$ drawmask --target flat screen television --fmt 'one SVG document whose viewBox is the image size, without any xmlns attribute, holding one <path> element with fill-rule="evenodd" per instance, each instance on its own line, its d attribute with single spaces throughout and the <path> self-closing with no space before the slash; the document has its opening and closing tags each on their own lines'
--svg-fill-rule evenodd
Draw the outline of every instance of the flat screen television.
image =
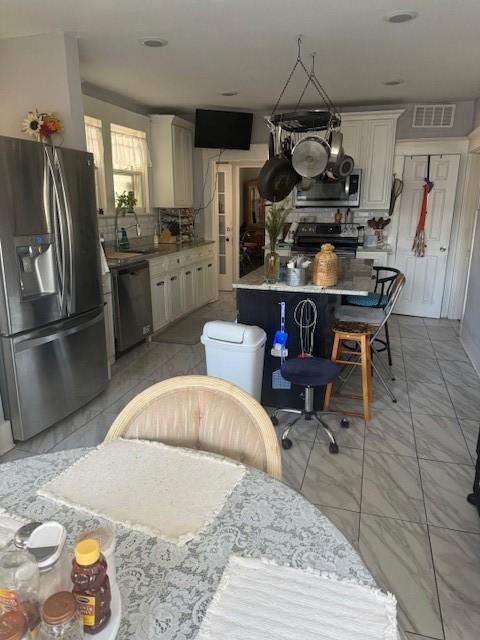
<svg viewBox="0 0 480 640">
<path fill-rule="evenodd" d="M 252 113 L 197 109 L 195 123 L 195 147 L 202 148 L 231 149 L 248 150 L 250 146 L 251 134 L 253 117 Z"/>
</svg>

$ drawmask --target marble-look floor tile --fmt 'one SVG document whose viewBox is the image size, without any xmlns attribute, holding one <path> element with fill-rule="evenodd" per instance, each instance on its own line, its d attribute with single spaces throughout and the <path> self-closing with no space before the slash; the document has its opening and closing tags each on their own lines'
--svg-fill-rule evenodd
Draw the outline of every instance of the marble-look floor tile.
<svg viewBox="0 0 480 640">
<path fill-rule="evenodd" d="M 366 450 L 406 456 L 416 456 L 415 442 L 413 429 L 410 414 L 406 413 L 402 413 L 390 410 L 384 410 L 386 411 L 374 412 L 373 416 L 367 424 L 365 438 L 365 448 Z"/>
<path fill-rule="evenodd" d="M 470 464 L 471 460 L 460 425 L 456 419 L 447 417 L 412 414 L 418 457 L 438 461 Z"/>
<path fill-rule="evenodd" d="M 397 314 L 393 314 L 393 318 L 396 318 L 400 326 L 411 325 L 417 325 L 424 326 L 424 321 L 422 317 Z"/>
<path fill-rule="evenodd" d="M 480 535 L 476 534 L 458 532 L 434 527 L 430 527 L 430 535 L 434 563 L 436 571 L 439 596 L 445 631 L 446 640 L 477 640 L 480 636 Z"/>
<path fill-rule="evenodd" d="M 457 333 L 452 326 L 427 326 L 428 334 L 431 340 L 441 341 L 444 340 L 455 340 L 457 337 Z"/>
<path fill-rule="evenodd" d="M 405 363 L 406 378 L 408 382 L 421 382 L 443 384 L 444 381 L 442 373 L 437 363 L 437 360 L 433 358 L 409 356 Z"/>
<path fill-rule="evenodd" d="M 343 509 L 321 506 L 319 508 L 324 516 L 325 515 L 353 546 L 357 548 L 358 546 L 359 527 L 360 513 Z"/>
<path fill-rule="evenodd" d="M 458 360 L 439 360 L 438 363 L 446 383 L 461 386 L 468 386 L 475 387 L 480 394 L 480 379 L 470 362 Z"/>
<path fill-rule="evenodd" d="M 479 434 L 480 426 L 480 421 L 476 420 L 460 419 L 459 422 L 466 441 L 467 446 L 473 463 L 476 464 L 477 457 L 476 448 Z"/>
<path fill-rule="evenodd" d="M 312 445 L 315 440 L 317 429 L 317 422 L 313 419 L 308 421 L 301 417 L 290 431 L 288 436 L 293 442 L 300 440 L 308 442 Z M 282 435 L 288 424 L 292 422 L 297 417 L 293 414 L 279 413 L 277 415 L 279 425 L 274 427 L 279 440 L 281 439 Z M 274 412 L 273 408 L 270 407 L 266 409 L 269 416 L 272 416 Z"/>
<path fill-rule="evenodd" d="M 455 417 L 455 411 L 445 384 L 439 384 L 412 382 L 408 384 L 408 393 L 410 401 L 411 410 L 413 414 L 438 415 L 438 416 Z"/>
<path fill-rule="evenodd" d="M 376 373 L 373 376 L 373 401 L 371 405 L 372 409 L 372 416 L 376 413 L 391 410 L 398 412 L 407 413 L 410 411 L 410 406 L 407 388 L 407 382 L 404 380 L 391 381 L 389 378 L 384 376 L 386 382 L 393 393 L 397 402 L 393 402 L 381 383 L 378 379 Z"/>
<path fill-rule="evenodd" d="M 404 632 L 404 636 L 405 640 L 435 640 L 428 636 L 415 634 L 410 632 Z"/>
<path fill-rule="evenodd" d="M 400 323 L 400 335 L 402 339 L 417 339 L 428 340 L 429 335 L 426 327 L 422 324 L 408 324 Z"/>
<path fill-rule="evenodd" d="M 435 355 L 438 359 L 458 361 L 469 361 L 468 357 L 464 349 L 462 344 L 458 338 L 447 340 L 432 340 L 432 343 Z"/>
<path fill-rule="evenodd" d="M 419 460 L 428 523 L 435 526 L 464 531 L 480 532 L 480 519 L 477 509 L 466 501 L 466 496 L 471 492 L 474 478 L 474 466 L 424 460 Z"/>
<path fill-rule="evenodd" d="M 99 445 L 104 439 L 116 416 L 109 414 L 105 412 L 100 414 L 90 422 L 80 428 L 53 448 L 52 451 L 58 451 L 83 447 L 93 447 Z"/>
<path fill-rule="evenodd" d="M 34 455 L 32 452 L 21 449 L 18 445 L 12 449 L 4 454 L 0 456 L 0 464 L 4 463 L 11 462 L 25 458 L 30 457 Z"/>
<path fill-rule="evenodd" d="M 300 491 L 301 486 L 303 481 L 308 461 L 313 444 L 304 440 L 296 440 L 291 449 L 285 450 L 281 447 L 282 467 L 282 481 L 296 491 Z"/>
<path fill-rule="evenodd" d="M 362 513 L 382 516 L 422 523 L 426 520 L 418 462 L 415 458 L 365 451 L 361 509 Z"/>
<path fill-rule="evenodd" d="M 418 357 L 425 357 L 434 358 L 435 356 L 431 342 L 429 338 L 419 339 L 412 339 L 402 338 L 401 342 L 402 346 L 402 350 L 405 358 L 409 356 Z"/>
<path fill-rule="evenodd" d="M 337 507 L 355 511 L 359 511 L 360 503 L 362 472 L 363 451 L 356 449 L 343 447 L 338 454 L 330 454 L 327 446 L 314 445 L 311 453 L 301 491 L 304 496 L 311 502 L 318 505 Z"/>
<path fill-rule="evenodd" d="M 460 418 L 473 419 L 480 420 L 480 389 L 474 387 L 460 386 L 448 384 L 448 391 L 457 415 Z"/>
<path fill-rule="evenodd" d="M 391 591 L 397 598 L 399 608 L 398 615 L 399 622 L 404 630 L 442 640 L 443 634 L 427 529 L 425 525 L 369 515 L 361 513 L 360 526 L 359 547 L 362 558 L 382 588 Z"/>
<path fill-rule="evenodd" d="M 365 422 L 362 418 L 355 416 L 344 416 L 349 422 L 349 428 L 341 427 L 341 420 L 343 416 L 340 414 L 327 414 L 319 416 L 326 423 L 335 436 L 339 447 L 345 446 L 351 448 L 363 449 L 365 434 Z M 318 426 L 315 443 L 320 446 L 324 446 L 329 443 L 329 439 L 323 428 Z"/>
</svg>

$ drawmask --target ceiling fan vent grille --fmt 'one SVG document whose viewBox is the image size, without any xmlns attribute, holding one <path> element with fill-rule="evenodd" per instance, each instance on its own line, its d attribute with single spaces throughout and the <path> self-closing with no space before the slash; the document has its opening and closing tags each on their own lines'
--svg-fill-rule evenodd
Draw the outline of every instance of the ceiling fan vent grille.
<svg viewBox="0 0 480 640">
<path fill-rule="evenodd" d="M 453 127 L 455 112 L 455 104 L 437 104 L 435 105 L 415 105 L 414 108 L 412 128 L 451 128 Z"/>
</svg>

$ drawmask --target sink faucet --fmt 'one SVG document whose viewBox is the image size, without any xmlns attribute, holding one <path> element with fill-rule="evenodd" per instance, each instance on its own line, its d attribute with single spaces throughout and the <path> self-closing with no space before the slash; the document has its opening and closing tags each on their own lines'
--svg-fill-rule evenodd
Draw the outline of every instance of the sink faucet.
<svg viewBox="0 0 480 640">
<path fill-rule="evenodd" d="M 137 215 L 134 209 L 132 208 L 125 213 L 121 208 L 117 208 L 115 215 L 115 221 L 114 225 L 115 233 L 115 246 L 118 251 L 119 249 L 119 238 L 118 219 L 120 215 L 124 216 L 129 215 L 133 215 L 135 219 L 135 223 L 129 226 L 125 227 L 124 226 L 125 230 L 135 227 L 136 231 L 137 237 L 141 237 L 141 227 L 139 223 Z"/>
</svg>

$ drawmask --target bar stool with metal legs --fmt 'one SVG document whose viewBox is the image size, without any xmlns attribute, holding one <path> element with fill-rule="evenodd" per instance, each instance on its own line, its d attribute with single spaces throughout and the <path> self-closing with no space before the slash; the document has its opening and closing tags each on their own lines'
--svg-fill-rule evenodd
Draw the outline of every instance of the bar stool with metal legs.
<svg viewBox="0 0 480 640">
<path fill-rule="evenodd" d="M 327 424 L 321 419 L 322 412 L 318 413 L 314 409 L 314 388 L 328 385 L 337 379 L 342 367 L 328 359 L 313 357 L 299 357 L 286 360 L 281 367 L 282 377 L 293 384 L 304 387 L 304 406 L 302 410 L 297 409 L 283 408 L 275 410 L 271 417 L 272 423 L 276 426 L 278 422 L 277 413 L 293 414 L 297 417 L 282 432 L 281 443 L 284 449 L 292 448 L 292 442 L 288 436 L 296 423 L 302 418 L 308 421 L 314 419 L 322 428 L 329 438 L 329 452 L 335 454 L 340 451 L 334 435 Z M 345 428 L 349 428 L 349 421 L 345 418 L 341 418 L 340 425 Z"/>
<path fill-rule="evenodd" d="M 377 355 L 379 351 L 375 350 L 375 342 L 391 315 L 405 284 L 405 276 L 399 272 L 391 289 L 388 303 L 384 309 L 378 308 L 362 308 L 346 305 L 340 306 L 336 312 L 337 326 L 341 329 L 342 324 L 347 323 L 350 329 L 356 325 L 361 333 L 367 331 L 370 351 L 370 362 L 372 373 L 376 375 L 383 387 L 394 403 L 398 402 L 393 392 L 385 378 L 395 379 L 392 373 Z M 352 373 L 354 368 L 355 360 L 359 355 L 359 351 L 351 351 L 351 357 L 343 364 L 344 368 L 350 368 L 346 375 L 339 375 L 340 383 L 336 388 L 337 393 L 345 385 Z M 333 387 L 329 387 L 326 393 L 328 400 L 324 406 L 328 406 L 333 392 Z M 372 391 L 371 384 L 367 394 L 371 399 Z M 370 413 L 364 410 L 365 415 Z M 365 400 L 365 390 L 363 394 Z"/>
</svg>

